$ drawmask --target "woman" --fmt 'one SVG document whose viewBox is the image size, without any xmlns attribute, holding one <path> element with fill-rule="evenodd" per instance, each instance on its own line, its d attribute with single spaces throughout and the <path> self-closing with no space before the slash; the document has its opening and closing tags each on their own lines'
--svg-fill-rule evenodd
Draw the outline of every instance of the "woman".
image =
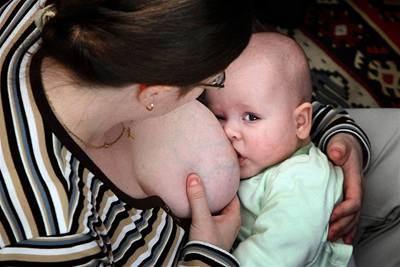
<svg viewBox="0 0 400 267">
<path fill-rule="evenodd" d="M 187 191 L 193 219 L 190 230 L 186 231 L 159 196 L 163 190 L 155 182 L 149 183 L 137 175 L 132 163 L 130 149 L 135 135 L 133 127 L 136 123 L 165 114 L 197 98 L 204 89 L 223 86 L 223 71 L 239 54 L 247 44 L 251 30 L 251 16 L 246 1 L 149 1 L 65 0 L 49 1 L 41 8 L 36 0 L 13 0 L 1 7 L 1 123 L 0 260 L 4 265 L 59 262 L 68 265 L 142 265 L 159 266 L 184 264 L 233 266 L 238 263 L 228 252 L 235 238 L 239 225 L 239 207 L 236 198 L 217 216 L 211 217 L 200 178 L 191 174 L 187 180 Z M 339 210 L 339 231 L 352 229 L 354 223 L 348 223 L 360 211 L 355 204 L 361 199 L 359 194 L 344 211 Z M 343 139 L 354 143 L 344 147 L 351 159 L 344 162 L 351 166 L 360 161 L 360 147 L 355 140 L 343 134 L 333 137 L 330 146 L 342 143 L 333 140 Z M 357 177 L 347 174 L 349 181 L 357 181 Z M 355 165 L 352 172 L 359 174 Z"/>
</svg>

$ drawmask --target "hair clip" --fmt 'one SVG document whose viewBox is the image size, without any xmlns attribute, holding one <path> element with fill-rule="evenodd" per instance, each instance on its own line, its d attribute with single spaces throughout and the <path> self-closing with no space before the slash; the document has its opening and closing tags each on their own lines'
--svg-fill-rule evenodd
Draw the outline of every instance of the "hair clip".
<svg viewBox="0 0 400 267">
<path fill-rule="evenodd" d="M 51 4 L 39 9 L 36 13 L 34 18 L 35 24 L 40 31 L 42 31 L 46 23 L 52 18 L 56 16 L 55 4 Z"/>
</svg>

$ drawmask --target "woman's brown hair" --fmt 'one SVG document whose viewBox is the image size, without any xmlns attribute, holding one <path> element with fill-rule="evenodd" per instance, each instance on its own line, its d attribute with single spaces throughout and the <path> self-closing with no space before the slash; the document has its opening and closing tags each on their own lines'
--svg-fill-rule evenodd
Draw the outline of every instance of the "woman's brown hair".
<svg viewBox="0 0 400 267">
<path fill-rule="evenodd" d="M 251 13 L 249 1 L 229 0 L 53 0 L 56 11 L 56 16 L 47 22 L 42 33 L 43 39 L 42 48 L 45 55 L 53 57 L 76 73 L 81 80 L 95 85 L 121 86 L 135 83 L 172 85 L 189 87 L 222 70 L 241 53 L 247 44 L 251 33 Z"/>
</svg>

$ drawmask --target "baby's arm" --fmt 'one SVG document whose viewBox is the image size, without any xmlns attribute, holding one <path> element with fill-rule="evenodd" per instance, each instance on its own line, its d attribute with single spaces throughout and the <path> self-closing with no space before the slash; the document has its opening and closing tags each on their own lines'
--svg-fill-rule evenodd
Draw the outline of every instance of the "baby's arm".
<svg viewBox="0 0 400 267">
<path fill-rule="evenodd" d="M 202 104 L 197 101 L 193 101 L 163 116 L 146 120 L 138 124 L 132 125 L 132 129 L 135 134 L 135 139 L 132 145 L 132 162 L 136 171 L 136 176 L 147 194 L 160 196 L 167 204 L 177 217 L 187 217 L 191 214 L 186 194 L 186 178 L 191 173 L 198 173 L 205 186 L 210 208 L 214 212 L 219 211 L 232 200 L 237 190 L 239 182 L 239 169 L 236 155 L 215 116 Z"/>
</svg>

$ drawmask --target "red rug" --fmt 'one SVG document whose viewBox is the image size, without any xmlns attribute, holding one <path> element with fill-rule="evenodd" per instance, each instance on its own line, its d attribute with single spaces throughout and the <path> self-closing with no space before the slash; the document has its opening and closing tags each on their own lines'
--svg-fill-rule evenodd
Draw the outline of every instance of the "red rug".
<svg viewBox="0 0 400 267">
<path fill-rule="evenodd" d="M 304 49 L 309 59 L 310 66 L 313 79 L 313 84 L 317 97 L 320 101 L 344 107 L 400 107 L 400 0 L 389 1 L 357 0 L 340 1 L 330 0 L 320 0 L 313 3 L 308 9 L 304 22 L 298 29 L 293 30 L 279 29 L 297 40 Z"/>
</svg>

